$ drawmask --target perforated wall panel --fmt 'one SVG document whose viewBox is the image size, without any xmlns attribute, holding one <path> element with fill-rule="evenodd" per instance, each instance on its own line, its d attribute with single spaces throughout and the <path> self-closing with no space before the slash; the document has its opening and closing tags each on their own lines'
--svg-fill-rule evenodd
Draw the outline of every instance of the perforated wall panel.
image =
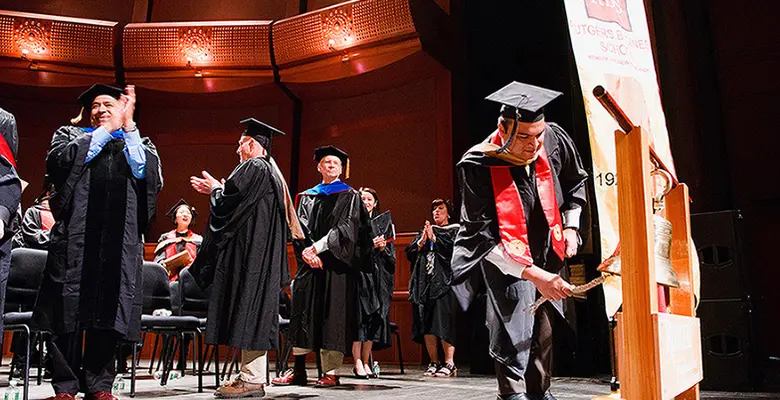
<svg viewBox="0 0 780 400">
<path fill-rule="evenodd" d="M 6 11 L 0 11 L 0 55 L 14 58 L 23 56 L 33 61 L 42 61 L 102 68 L 112 68 L 115 64 L 113 50 L 115 46 L 115 34 L 118 23 L 112 22 Z"/>
<path fill-rule="evenodd" d="M 270 68 L 270 21 L 237 21 L 232 22 L 164 23 L 140 23 L 127 25 L 123 33 L 123 50 L 125 69 L 183 68 L 190 64 L 197 67 L 230 67 L 253 68 Z"/>
<path fill-rule="evenodd" d="M 300 61 L 332 52 L 337 53 L 349 48 L 383 40 L 387 40 L 416 33 L 408 0 L 357 0 L 282 20 L 274 24 L 274 47 L 277 63 L 281 65 Z"/>
</svg>

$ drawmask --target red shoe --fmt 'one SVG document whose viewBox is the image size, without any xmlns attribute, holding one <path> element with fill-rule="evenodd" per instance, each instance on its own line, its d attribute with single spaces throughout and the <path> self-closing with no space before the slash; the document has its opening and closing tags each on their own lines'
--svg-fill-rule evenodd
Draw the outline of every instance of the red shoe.
<svg viewBox="0 0 780 400">
<path fill-rule="evenodd" d="M 109 392 L 102 391 L 96 393 L 90 394 L 84 397 L 87 399 L 96 400 L 119 400 L 118 398 L 114 396 Z"/>
<path fill-rule="evenodd" d="M 314 387 L 317 388 L 323 388 L 334 387 L 340 384 L 339 377 L 335 375 L 325 374 L 317 381 Z"/>
<path fill-rule="evenodd" d="M 56 396 L 49 397 L 45 400 L 76 400 L 75 395 L 68 393 L 58 393 L 54 395 Z"/>
<path fill-rule="evenodd" d="M 275 386 L 287 386 L 291 385 L 302 386 L 307 386 L 307 377 L 305 371 L 297 373 L 292 369 L 288 369 L 279 377 L 272 379 L 271 383 Z"/>
</svg>

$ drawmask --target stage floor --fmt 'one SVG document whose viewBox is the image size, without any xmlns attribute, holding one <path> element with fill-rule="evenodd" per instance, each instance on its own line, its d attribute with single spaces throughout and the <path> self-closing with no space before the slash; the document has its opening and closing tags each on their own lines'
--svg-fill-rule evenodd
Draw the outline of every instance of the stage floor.
<svg viewBox="0 0 780 400">
<path fill-rule="evenodd" d="M 267 387 L 266 398 L 273 399 L 302 399 L 307 398 L 344 400 L 349 399 L 397 399 L 402 400 L 449 399 L 491 400 L 496 398 L 495 378 L 488 376 L 472 376 L 464 372 L 461 376 L 450 378 L 423 378 L 421 367 L 406 368 L 406 375 L 400 375 L 397 368 L 391 366 L 383 368 L 382 378 L 365 381 L 344 376 L 340 387 L 328 389 L 316 389 L 311 386 L 303 387 Z M 141 370 L 137 382 L 136 399 L 213 399 L 215 379 L 213 373 L 204 377 L 204 393 L 197 393 L 197 377 L 190 375 L 169 382 L 168 387 L 161 387 L 146 370 Z M 597 379 L 571 378 L 554 378 L 552 392 L 560 400 L 589 400 L 594 396 L 609 393 L 608 383 Z M 702 399 L 780 399 L 780 393 L 745 393 L 703 392 Z M 54 394 L 50 385 L 45 379 L 41 386 L 31 385 L 30 399 L 43 399 Z M 4 363 L 0 371 L 3 375 L 0 380 L 3 392 L 7 383 L 8 363 Z M 316 370 L 309 370 L 310 384 L 313 385 Z M 346 364 L 340 372 L 345 373 L 351 369 Z M 125 393 L 120 399 L 129 400 L 129 393 Z M 129 380 L 126 386 L 129 392 Z"/>
</svg>

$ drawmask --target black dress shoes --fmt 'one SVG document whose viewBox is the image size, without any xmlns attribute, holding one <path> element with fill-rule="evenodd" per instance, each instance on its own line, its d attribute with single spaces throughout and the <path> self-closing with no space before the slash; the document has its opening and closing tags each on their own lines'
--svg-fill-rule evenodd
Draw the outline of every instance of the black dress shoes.
<svg viewBox="0 0 780 400">
<path fill-rule="evenodd" d="M 496 400 L 557 400 L 548 390 L 544 395 L 541 396 L 537 395 L 533 395 L 525 393 L 516 393 L 508 395 L 498 396 Z"/>
<path fill-rule="evenodd" d="M 514 393 L 514 394 L 499 396 L 498 395 L 497 400 L 536 400 L 536 399 L 525 393 Z"/>
</svg>

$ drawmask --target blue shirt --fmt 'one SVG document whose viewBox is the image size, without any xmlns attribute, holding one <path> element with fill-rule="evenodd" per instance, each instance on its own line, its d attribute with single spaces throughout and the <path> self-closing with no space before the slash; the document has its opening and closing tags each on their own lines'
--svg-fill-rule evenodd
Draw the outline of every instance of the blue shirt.
<svg viewBox="0 0 780 400">
<path fill-rule="evenodd" d="M 127 133 L 120 129 L 109 134 L 103 126 L 98 128 L 82 128 L 86 133 L 92 132 L 92 136 L 89 149 L 85 160 L 85 164 L 90 161 L 99 154 L 102 149 L 110 140 L 122 137 L 125 141 L 124 151 L 133 176 L 138 179 L 145 179 L 145 163 L 146 159 L 144 150 L 141 143 L 140 132 L 137 130 Z"/>
</svg>

